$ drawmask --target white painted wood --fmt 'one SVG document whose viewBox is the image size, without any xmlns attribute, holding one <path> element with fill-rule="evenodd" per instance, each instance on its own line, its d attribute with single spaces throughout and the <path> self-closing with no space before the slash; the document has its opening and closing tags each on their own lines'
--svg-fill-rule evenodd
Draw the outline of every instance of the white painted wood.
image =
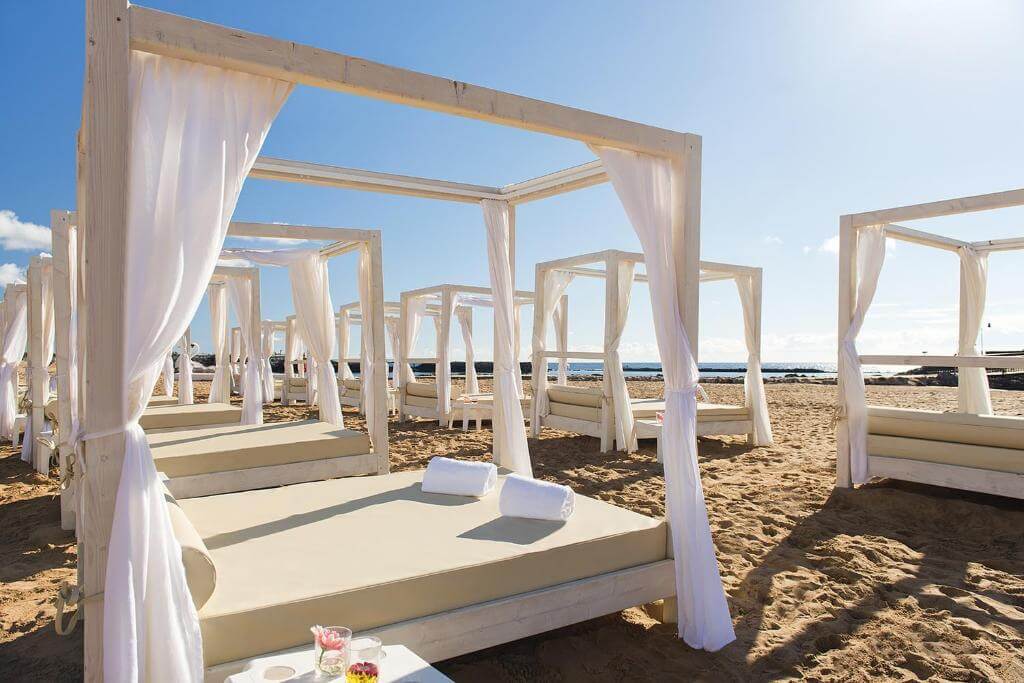
<svg viewBox="0 0 1024 683">
<path fill-rule="evenodd" d="M 895 224 L 888 224 L 885 229 L 887 238 L 955 252 L 961 247 L 970 245 L 970 243 L 915 229 Z"/>
<path fill-rule="evenodd" d="M 75 229 L 71 211 L 51 211 L 51 228 L 54 269 L 53 289 L 54 293 L 55 349 L 57 358 L 58 438 L 58 457 L 61 480 L 66 480 L 69 475 L 69 465 L 68 456 L 73 452 L 70 395 L 70 380 L 68 362 L 70 354 L 71 292 L 75 284 L 70 278 L 71 258 L 69 236 Z M 61 527 L 65 530 L 75 529 L 76 498 L 75 481 L 69 481 L 68 485 L 62 488 L 60 493 Z"/>
<path fill-rule="evenodd" d="M 897 458 L 868 454 L 869 472 L 871 476 L 897 479 L 1015 498 L 1024 500 L 1024 475 L 900 458 Z"/>
<path fill-rule="evenodd" d="M 849 216 L 842 216 L 840 220 L 839 236 L 840 242 L 838 280 L 838 311 L 837 338 L 840 345 L 847 336 L 856 300 L 858 233 Z M 848 423 L 845 418 L 846 404 L 844 399 L 845 383 L 843 379 L 846 366 L 843 354 L 839 352 L 837 358 L 837 404 L 836 439 L 837 443 L 836 488 L 848 488 L 852 487 Z"/>
<path fill-rule="evenodd" d="M 851 226 L 856 227 L 930 218 L 1024 205 L 1024 188 L 1002 192 L 951 199 L 853 214 L 849 216 Z"/>
<path fill-rule="evenodd" d="M 949 356 L 922 354 L 900 355 L 872 355 L 860 355 L 862 364 L 869 365 L 946 367 L 1018 368 L 1024 366 L 1024 355 L 1002 356 Z"/>
<path fill-rule="evenodd" d="M 179 499 L 191 498 L 337 478 L 378 473 L 378 458 L 374 452 L 326 459 L 257 467 L 198 475 L 170 478 L 164 481 L 172 495 Z"/>
<path fill-rule="evenodd" d="M 1015 238 L 987 240 L 970 243 L 975 249 L 981 252 L 994 252 L 1016 250 L 1024 249 L 1024 237 Z"/>
</svg>

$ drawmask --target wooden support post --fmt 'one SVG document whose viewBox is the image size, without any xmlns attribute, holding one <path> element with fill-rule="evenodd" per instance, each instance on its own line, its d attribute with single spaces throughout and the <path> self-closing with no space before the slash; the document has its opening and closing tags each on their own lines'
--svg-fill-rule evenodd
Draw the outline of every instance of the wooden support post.
<svg viewBox="0 0 1024 683">
<path fill-rule="evenodd" d="M 291 380 L 294 376 L 294 368 L 292 358 L 294 353 L 295 337 L 295 321 L 294 317 L 287 317 L 285 323 L 285 348 L 284 371 L 284 379 L 282 385 L 281 404 L 286 406 L 291 404 L 290 395 L 290 386 Z"/>
<path fill-rule="evenodd" d="M 49 266 L 42 257 L 36 257 L 31 259 L 27 274 L 28 284 L 28 363 L 26 375 L 28 387 L 28 395 L 31 402 L 31 431 L 25 434 L 23 446 L 30 445 L 33 456 L 33 466 L 37 473 L 47 475 L 49 470 L 50 449 L 39 442 L 45 419 L 45 405 L 49 392 L 48 359 L 44 358 L 45 336 L 45 306 L 43 287 L 44 272 Z"/>
<path fill-rule="evenodd" d="M 72 304 L 73 290 L 76 286 L 73 276 L 76 271 L 74 262 L 77 250 L 72 251 L 71 245 L 75 239 L 70 213 L 65 211 L 51 211 L 52 246 L 54 265 L 53 289 L 55 330 L 55 350 L 57 359 L 58 431 L 58 451 L 60 474 L 62 481 L 68 473 L 68 457 L 73 451 L 73 431 L 70 402 L 72 398 L 70 358 L 73 352 L 71 345 Z M 60 493 L 61 527 L 65 530 L 73 530 L 75 526 L 75 482 L 70 480 L 68 485 L 62 488 Z"/>
<path fill-rule="evenodd" d="M 700 256 L 701 188 L 702 151 L 700 135 L 686 134 L 686 141 L 681 154 L 673 159 L 673 168 L 677 175 L 682 174 L 685 184 L 681 192 L 676 193 L 676 203 L 673 224 L 674 243 L 683 247 L 674 254 L 678 293 L 683 323 L 694 359 L 699 361 L 699 302 Z"/>
<path fill-rule="evenodd" d="M 185 364 L 190 367 L 191 359 L 191 328 L 189 325 L 186 329 L 179 343 L 179 358 L 183 353 L 185 357 Z M 182 374 L 179 370 L 178 379 L 178 405 L 191 405 L 195 397 L 186 395 L 182 388 Z"/>
<path fill-rule="evenodd" d="M 249 350 L 249 363 L 255 363 L 258 371 L 257 375 L 258 379 L 257 384 L 260 388 L 259 393 L 261 397 L 260 408 L 262 413 L 262 404 L 267 400 L 262 394 L 262 375 L 261 362 L 262 354 L 261 331 L 262 326 L 261 311 L 260 280 L 259 268 L 253 267 L 249 273 L 249 279 L 251 286 L 250 317 L 250 331 L 253 348 Z"/>
<path fill-rule="evenodd" d="M 616 329 L 618 314 L 619 290 L 622 285 L 619 281 L 619 259 L 617 254 L 611 253 L 605 261 L 606 274 L 605 281 L 605 310 L 603 347 L 604 353 L 602 380 L 603 397 L 602 402 L 602 410 L 607 418 L 603 422 L 603 432 L 601 436 L 601 452 L 608 452 L 615 449 L 616 427 L 620 417 L 617 413 L 613 395 L 613 388 L 609 370 L 610 363 L 612 359 L 610 354 L 612 341 L 616 336 Z M 624 443 L 619 447 L 626 447 Z"/>
<path fill-rule="evenodd" d="M 125 273 L 128 201 L 128 160 L 131 137 L 129 84 L 130 74 L 128 0 L 87 0 L 85 16 L 86 34 L 86 72 L 83 107 L 85 204 L 82 236 L 84 297 L 88 306 L 84 343 L 85 381 L 84 385 L 83 420 L 88 432 L 115 430 L 126 422 L 126 384 L 124 375 Z M 84 566 L 85 626 L 84 674 L 87 681 L 103 681 L 103 595 L 109 539 L 125 447 L 125 433 L 116 431 L 111 435 L 88 440 L 84 446 L 85 475 L 82 480 L 85 536 L 79 546 L 79 562 Z"/>
<path fill-rule="evenodd" d="M 404 406 L 407 400 L 407 379 L 404 373 L 407 358 L 411 355 L 411 349 L 407 348 L 409 344 L 411 324 L 410 313 L 411 297 L 403 292 L 400 297 L 399 344 L 395 354 L 397 367 L 396 373 L 399 383 L 398 410 L 398 417 L 399 423 L 404 422 L 405 416 Z"/>
<path fill-rule="evenodd" d="M 390 470 L 388 414 L 388 393 L 386 353 L 385 347 L 386 341 L 384 299 L 382 264 L 382 239 L 379 231 L 370 238 L 369 251 L 371 270 L 370 297 L 369 307 L 373 312 L 372 327 L 366 325 L 366 316 L 362 315 L 361 340 L 370 332 L 374 340 L 373 357 L 373 377 L 363 377 L 365 365 L 359 368 L 363 383 L 373 382 L 375 400 L 372 405 L 363 405 L 364 410 L 373 412 L 375 419 L 374 431 L 370 435 L 377 462 L 377 474 L 387 474 Z"/>
<path fill-rule="evenodd" d="M 845 412 L 846 403 L 844 398 L 845 384 L 843 379 L 846 364 L 840 348 L 848 332 L 855 304 L 858 273 L 857 268 L 858 234 L 849 216 L 842 216 L 840 220 L 839 236 L 840 240 L 838 286 L 839 293 L 838 308 L 838 342 L 840 350 L 838 354 L 837 401 L 837 409 Z M 837 422 L 837 439 L 836 488 L 848 488 L 852 487 L 851 476 L 850 449 L 848 422 L 844 417 Z"/>
<path fill-rule="evenodd" d="M 756 273 L 749 276 L 752 282 L 754 321 L 754 348 L 760 363 L 762 342 L 762 302 L 763 272 L 760 268 Z M 754 426 L 754 420 L 751 419 L 751 430 L 746 437 L 749 444 L 754 444 L 756 440 L 756 434 Z M 745 392 L 744 402 L 748 415 L 753 416 L 753 409 L 748 400 L 749 393 Z"/>
<path fill-rule="evenodd" d="M 963 263 L 958 252 L 959 275 L 958 326 L 958 355 L 970 355 L 976 339 L 969 339 L 966 324 L 968 316 L 966 304 L 968 297 L 967 284 L 965 276 Z M 958 383 L 957 387 L 958 413 L 970 413 L 969 401 L 964 382 L 964 367 L 957 366 L 957 373 Z"/>
<path fill-rule="evenodd" d="M 454 310 L 454 293 L 450 287 L 443 287 L 441 294 L 441 311 L 438 319 L 439 323 L 437 330 L 436 349 L 437 360 L 435 370 L 435 379 L 437 390 L 439 408 L 438 413 L 438 425 L 445 428 L 448 423 L 448 414 L 451 409 L 451 380 L 450 373 L 451 357 L 450 331 Z M 445 380 L 442 383 L 442 374 Z"/>
<path fill-rule="evenodd" d="M 531 358 L 533 399 L 531 407 L 531 432 L 534 437 L 539 437 L 541 433 L 541 405 L 539 397 L 546 393 L 547 381 L 547 363 L 540 344 L 546 344 L 547 321 L 544 314 L 546 294 L 546 275 L 547 271 L 538 264 L 535 270 L 533 341 Z"/>
</svg>

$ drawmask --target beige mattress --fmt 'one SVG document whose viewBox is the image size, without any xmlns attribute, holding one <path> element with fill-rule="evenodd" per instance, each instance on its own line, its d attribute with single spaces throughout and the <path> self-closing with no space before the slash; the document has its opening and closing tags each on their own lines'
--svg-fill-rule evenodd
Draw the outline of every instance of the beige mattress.
<svg viewBox="0 0 1024 683">
<path fill-rule="evenodd" d="M 504 518 L 498 513 L 498 490 L 481 500 L 421 492 L 421 471 L 387 475 L 335 480 L 178 501 L 212 556 L 216 577 L 212 596 L 199 611 L 207 666 L 309 643 L 312 624 L 344 624 L 355 630 L 363 630 L 665 559 L 666 523 L 578 495 L 575 515 L 566 523 Z M 195 596 L 205 576 L 189 582 Z"/>
<path fill-rule="evenodd" d="M 409 382 L 406 386 L 406 393 L 408 396 L 412 396 L 437 399 L 437 388 L 436 383 L 414 382 Z"/>
<path fill-rule="evenodd" d="M 179 405 L 150 407 L 145 410 L 140 421 L 141 426 L 146 430 L 233 423 L 239 423 L 242 415 L 241 407 L 223 403 L 203 403 L 183 406 Z"/>
<path fill-rule="evenodd" d="M 711 421 L 716 422 L 750 420 L 749 412 L 746 407 L 721 404 L 703 403 L 698 403 L 698 421 Z M 585 405 L 561 402 L 555 402 L 549 390 L 549 412 L 555 415 L 593 422 L 600 422 L 600 408 Z M 643 419 L 655 418 L 657 412 L 663 412 L 665 408 L 665 401 L 658 399 L 632 399 L 634 418 Z"/>
<path fill-rule="evenodd" d="M 361 383 L 359 379 L 345 379 L 340 382 L 342 389 L 346 391 L 352 391 L 357 394 L 361 389 Z"/>
<path fill-rule="evenodd" d="M 316 420 L 258 425 L 235 424 L 180 428 L 147 432 L 147 438 L 152 450 L 157 469 L 171 478 L 309 461 L 370 453 L 369 437 L 363 433 L 344 429 Z"/>
<path fill-rule="evenodd" d="M 410 394 L 407 394 L 405 404 L 409 406 L 428 408 L 437 410 L 437 398 L 414 396 Z"/>
<path fill-rule="evenodd" d="M 913 460 L 1012 473 L 1024 474 L 1024 451 L 1016 449 L 1002 448 L 969 444 L 869 434 L 867 447 L 869 455 Z"/>
<path fill-rule="evenodd" d="M 1005 448 L 1024 449 L 1024 418 L 1008 416 L 993 416 L 869 406 L 868 411 L 869 420 L 868 431 L 872 434 Z"/>
<path fill-rule="evenodd" d="M 165 406 L 178 405 L 178 398 L 174 396 L 170 397 L 162 396 L 157 397 L 151 397 L 146 407 L 160 407 Z"/>
</svg>

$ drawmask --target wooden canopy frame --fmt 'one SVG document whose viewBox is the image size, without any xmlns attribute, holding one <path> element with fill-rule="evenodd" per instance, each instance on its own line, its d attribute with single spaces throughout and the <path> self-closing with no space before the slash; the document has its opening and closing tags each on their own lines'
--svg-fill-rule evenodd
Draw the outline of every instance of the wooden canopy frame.
<svg viewBox="0 0 1024 683">
<path fill-rule="evenodd" d="M 639 264 L 645 264 L 644 253 L 610 249 L 538 263 L 535 268 L 535 290 L 538 301 L 543 301 L 546 294 L 546 277 L 549 272 L 567 272 L 579 277 L 600 279 L 605 282 L 604 309 L 604 339 L 601 351 L 541 350 L 534 344 L 531 357 L 534 396 L 548 384 L 548 360 L 577 359 L 608 361 L 608 347 L 615 334 L 615 322 L 618 317 L 619 289 L 627 285 L 617 277 L 609 277 L 609 273 L 618 273 L 619 262 L 629 261 Z M 760 354 L 761 342 L 761 322 L 763 270 L 758 267 L 699 260 L 699 282 L 726 281 L 749 275 L 753 280 L 756 321 L 756 349 Z M 615 440 L 616 430 L 616 419 L 604 419 L 596 433 L 586 421 L 560 416 L 541 416 L 541 403 L 534 399 L 532 408 L 531 431 L 535 437 L 539 436 L 545 422 L 559 428 L 590 435 L 601 439 L 601 451 L 608 451 Z M 749 420 L 715 421 L 698 424 L 698 435 L 746 434 L 753 441 L 753 421 Z M 614 406 L 611 380 L 607 372 L 603 374 L 602 387 L 604 406 Z M 536 306 L 534 312 L 534 329 L 546 328 L 543 306 Z M 647 274 L 634 272 L 633 282 L 647 282 Z M 563 325 L 568 317 L 564 312 L 562 318 Z"/>
<path fill-rule="evenodd" d="M 363 321 L 360 302 L 356 301 L 339 306 L 336 315 L 336 324 L 339 370 L 342 363 L 356 361 L 360 363 L 360 370 L 363 366 L 363 356 L 365 352 L 362 333 L 360 335 L 360 355 L 356 357 L 348 356 L 348 348 L 343 348 L 341 330 L 344 319 L 351 326 L 363 326 Z M 339 385 L 339 400 L 342 406 L 357 407 L 360 413 L 364 412 L 362 385 L 360 379 L 360 390 L 352 392 L 343 383 Z M 384 304 L 385 326 L 389 319 L 398 322 L 400 318 L 401 306 L 399 302 L 386 302 Z M 388 391 L 388 409 L 389 415 L 397 412 L 397 389 L 389 384 Z M 385 363 L 394 363 L 396 350 L 392 348 L 392 356 L 389 360 L 386 350 L 388 335 L 385 329 Z"/>
<path fill-rule="evenodd" d="M 400 341 L 397 360 L 399 371 L 407 364 L 420 363 L 435 363 L 435 383 L 439 380 L 438 369 L 450 363 L 450 327 L 454 318 L 456 297 L 461 294 L 477 297 L 493 297 L 492 289 L 488 287 L 454 284 L 440 284 L 402 292 L 400 296 Z M 435 356 L 413 357 L 409 355 L 412 350 L 403 347 L 408 336 L 411 318 L 408 313 L 410 304 L 415 299 L 428 299 L 424 317 L 440 318 L 439 333 L 436 343 Z M 440 425 L 448 424 L 451 410 L 451 397 L 449 393 L 447 410 L 441 415 L 436 409 L 410 405 L 407 401 L 407 387 L 405 382 L 401 382 L 399 387 L 398 404 L 398 414 L 400 423 L 408 416 L 437 419 Z M 513 307 L 515 311 L 534 304 L 534 292 L 517 289 L 513 295 Z M 514 362 L 519 363 L 518 352 L 522 332 L 515 326 L 513 345 Z M 480 303 L 462 304 L 476 306 Z"/>
<path fill-rule="evenodd" d="M 32 465 L 37 473 L 47 475 L 53 450 L 49 441 L 42 438 L 45 415 L 45 407 L 50 395 L 49 359 L 44 357 L 45 340 L 43 325 L 43 314 L 47 304 L 43 297 L 42 282 L 48 271 L 52 279 L 54 271 L 53 257 L 49 255 L 32 256 L 26 272 L 27 296 L 27 323 L 28 327 L 26 379 L 31 418 L 31 429 L 25 436 L 23 445 L 32 443 Z M 53 287 L 51 287 L 51 298 L 53 298 Z"/>
<path fill-rule="evenodd" d="M 954 252 L 965 246 L 983 253 L 1024 250 L 1024 237 L 967 242 L 907 227 L 897 223 L 1019 206 L 1024 206 L 1024 188 L 988 194 L 970 196 L 840 216 L 838 335 L 840 343 L 846 338 L 855 304 L 858 280 L 857 261 L 860 231 L 865 227 L 884 225 L 886 238 Z M 869 455 L 868 468 L 870 476 L 885 477 L 1024 498 L 1024 476 L 983 469 Z M 861 364 L 886 366 L 919 365 L 965 368 L 1016 368 L 1024 366 L 1024 355 L 977 356 L 955 355 L 872 355 L 859 355 Z M 838 353 L 838 400 L 836 488 L 852 488 L 848 422 L 842 417 L 845 413 L 843 373 L 846 366 L 843 355 Z M 966 297 L 965 284 L 961 278 L 960 301 Z M 961 305 L 961 320 L 966 312 Z M 961 397 L 961 412 L 964 405 Z"/>
<path fill-rule="evenodd" d="M 82 247 L 84 268 L 90 272 L 82 291 L 88 314 L 80 321 L 87 374 L 83 386 L 83 419 L 95 434 L 122 424 L 125 386 L 121 360 L 124 301 L 113 295 L 124 288 L 129 145 L 131 141 L 129 78 L 132 49 L 494 123 L 669 159 L 685 186 L 674 193 L 673 234 L 681 249 L 673 257 L 678 279 L 678 297 L 685 330 L 696 355 L 698 336 L 698 293 L 700 235 L 701 139 L 695 134 L 681 133 L 389 66 L 299 44 L 129 5 L 126 0 L 86 0 L 86 65 L 79 170 L 80 221 L 88 228 Z M 432 633 L 445 632 L 446 643 L 431 651 L 432 658 L 460 654 L 672 595 L 672 565 L 667 561 L 630 570 L 627 577 L 605 576 L 552 589 L 439 617 Z M 115 498 L 124 452 L 124 434 L 115 433 L 87 441 L 82 452 L 90 474 L 83 483 L 89 537 L 81 549 L 85 619 L 85 679 L 102 680 L 103 587 Z M 557 186 L 537 190 L 537 196 L 557 190 Z"/>
</svg>

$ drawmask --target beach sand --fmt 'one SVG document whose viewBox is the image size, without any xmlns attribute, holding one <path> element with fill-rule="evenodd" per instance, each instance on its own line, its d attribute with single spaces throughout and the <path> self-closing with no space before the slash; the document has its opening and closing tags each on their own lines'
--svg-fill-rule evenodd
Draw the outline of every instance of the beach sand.
<svg viewBox="0 0 1024 683">
<path fill-rule="evenodd" d="M 700 440 L 700 465 L 714 538 L 738 640 L 715 654 L 692 650 L 675 637 L 675 627 L 660 625 L 638 608 L 438 664 L 455 681 L 591 681 L 772 680 L 795 678 L 818 680 L 893 680 L 1024 681 L 1024 502 L 908 483 L 880 482 L 852 491 L 834 491 L 834 439 L 829 424 L 836 387 L 811 384 L 770 384 L 767 388 L 776 441 L 771 448 L 750 448 L 740 436 Z M 0 671 L 21 680 L 63 680 L 81 677 L 82 627 L 66 639 L 54 634 L 52 598 L 61 581 L 74 579 L 74 538 L 59 529 L 56 482 L 34 474 L 8 447 L 0 453 Z M 598 440 L 547 429 L 530 444 L 536 476 L 644 514 L 663 515 L 663 478 L 651 442 L 634 455 L 599 453 Z M 472 459 L 489 457 L 490 432 L 441 431 L 433 422 L 391 423 L 392 469 L 422 468 L 432 455 L 444 454 Z M 868 388 L 871 403 L 940 409 L 956 407 L 954 388 L 879 386 Z M 996 412 L 1024 415 L 1024 393 L 996 391 Z M 714 401 L 740 403 L 742 386 L 707 385 Z M 308 416 L 306 407 L 274 407 L 267 410 L 268 421 Z M 637 397 L 660 396 L 661 382 L 630 381 L 630 392 Z M 362 427 L 360 418 L 347 411 L 347 425 Z"/>
</svg>

